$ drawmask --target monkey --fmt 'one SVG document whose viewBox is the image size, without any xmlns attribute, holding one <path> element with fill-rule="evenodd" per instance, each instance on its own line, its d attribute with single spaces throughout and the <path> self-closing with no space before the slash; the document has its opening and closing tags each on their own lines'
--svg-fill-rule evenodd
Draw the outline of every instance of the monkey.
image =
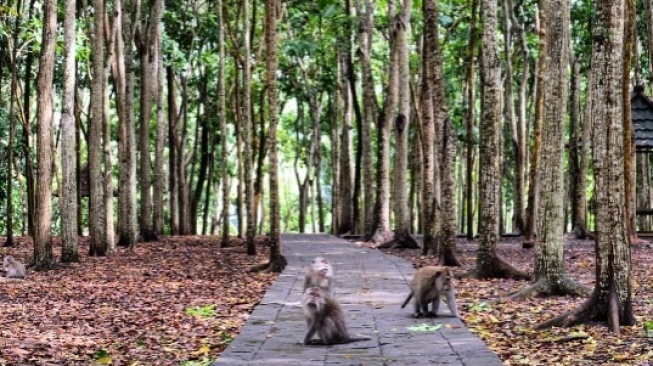
<svg viewBox="0 0 653 366">
<path fill-rule="evenodd" d="M 11 255 L 4 256 L 4 269 L 6 272 L 6 278 L 24 278 L 26 274 L 26 269 L 25 265 L 14 259 Z"/>
<path fill-rule="evenodd" d="M 351 337 L 346 326 L 345 317 L 342 309 L 339 303 L 333 298 L 326 296 L 325 292 L 319 287 L 310 287 L 303 293 L 302 305 L 308 329 L 303 343 L 304 345 L 319 344 L 325 345 L 342 344 L 358 341 L 369 340 L 367 337 L 355 338 Z M 312 340 L 313 336 L 317 334 L 319 340 Z"/>
<path fill-rule="evenodd" d="M 315 257 L 313 260 L 305 276 L 304 280 L 303 291 L 305 292 L 308 287 L 319 287 L 325 292 L 328 297 L 333 297 L 333 268 L 329 262 L 329 260 L 323 257 Z"/>
<path fill-rule="evenodd" d="M 427 266 L 419 269 L 415 274 L 410 284 L 411 291 L 401 307 L 403 309 L 414 295 L 414 312 L 413 317 L 430 316 L 437 316 L 441 295 L 445 295 L 445 300 L 450 311 L 454 317 L 458 317 L 452 281 L 452 274 L 450 268 L 439 266 Z M 430 301 L 432 305 L 432 310 L 427 309 Z"/>
</svg>

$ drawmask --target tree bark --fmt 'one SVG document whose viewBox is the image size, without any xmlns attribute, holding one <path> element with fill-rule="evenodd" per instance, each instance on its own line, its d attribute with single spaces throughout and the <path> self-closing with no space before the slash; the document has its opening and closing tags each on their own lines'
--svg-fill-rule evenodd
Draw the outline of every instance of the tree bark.
<svg viewBox="0 0 653 366">
<path fill-rule="evenodd" d="M 122 27 L 124 43 L 124 62 L 121 67 L 124 72 L 124 88 L 125 92 L 124 113 L 124 120 L 120 120 L 119 133 L 119 157 L 120 161 L 119 182 L 120 187 L 118 201 L 119 212 L 118 217 L 118 246 L 133 248 L 136 244 L 137 239 L 136 194 L 136 147 L 134 117 L 134 71 L 132 66 L 134 58 L 134 37 L 135 19 L 140 19 L 140 2 L 133 3 L 132 0 L 124 0 L 122 7 Z"/>
<path fill-rule="evenodd" d="M 477 264 L 476 273 L 480 278 L 505 277 L 528 278 L 525 273 L 516 269 L 500 258 L 496 252 L 496 247 L 499 235 L 499 220 L 500 164 L 501 146 L 500 142 L 501 124 L 501 76 L 500 63 L 497 52 L 497 41 L 496 37 L 497 21 L 497 0 L 481 0 L 481 19 L 483 24 L 481 58 L 482 116 L 480 125 L 479 152 L 480 158 L 479 191 L 479 246 L 477 254 Z"/>
<path fill-rule="evenodd" d="M 541 36 L 540 49 L 539 53 L 542 76 L 542 83 L 539 88 L 542 94 L 543 111 L 542 116 L 542 138 L 541 161 L 538 167 L 539 185 L 536 228 L 538 235 L 536 248 L 535 269 L 532 283 L 512 297 L 518 298 L 536 295 L 563 295 L 586 296 L 590 294 L 590 290 L 568 278 L 564 270 L 563 229 L 565 224 L 564 213 L 565 182 L 564 175 L 564 133 L 568 99 L 569 35 L 570 24 L 569 17 L 570 4 L 568 0 L 545 0 L 540 3 Z"/>
<path fill-rule="evenodd" d="M 46 0 L 43 4 L 43 19 L 42 40 L 39 61 L 39 67 L 37 96 L 38 100 L 37 121 L 38 121 L 37 166 L 38 171 L 35 200 L 34 241 L 33 255 L 34 259 L 34 266 L 36 270 L 46 270 L 51 268 L 54 264 L 52 249 L 52 237 L 51 233 L 52 215 L 51 189 L 52 177 L 52 135 L 53 101 L 52 97 L 56 30 L 57 23 L 56 0 Z"/>
<path fill-rule="evenodd" d="M 252 172 L 253 168 L 252 159 L 252 131 L 253 125 L 251 111 L 251 77 L 250 54 L 250 27 L 248 19 L 249 17 L 249 0 L 243 1 L 243 38 L 242 42 L 243 60 L 243 79 L 241 107 L 242 107 L 242 120 L 244 152 L 243 159 L 243 169 L 245 189 L 246 234 L 247 250 L 248 255 L 256 255 L 256 249 L 254 239 L 256 232 L 256 220 L 254 214 L 255 210 L 254 205 L 254 190 Z"/>
<path fill-rule="evenodd" d="M 421 193 L 422 209 L 422 219 L 424 238 L 422 248 L 422 255 L 438 253 L 438 248 L 436 215 L 435 178 L 436 174 L 435 170 L 436 148 L 433 95 L 434 91 L 434 69 L 435 64 L 433 48 L 434 44 L 438 42 L 437 33 L 437 11 L 435 1 L 431 0 L 423 0 L 422 7 L 424 22 L 423 37 L 421 57 L 422 62 L 421 66 L 420 91 L 419 97 L 420 101 L 419 107 L 421 124 L 419 134 L 421 142 L 421 164 L 415 168 L 420 168 L 419 180 L 422 184 L 421 189 L 417 190 Z"/>
<path fill-rule="evenodd" d="M 374 176 L 372 141 L 372 126 L 378 114 L 376 107 L 376 97 L 374 91 L 374 81 L 372 71 L 371 56 L 373 37 L 372 31 L 374 27 L 374 0 L 365 0 L 363 5 L 363 0 L 356 0 L 356 9 L 359 21 L 358 36 L 358 41 L 359 45 L 358 52 L 361 68 L 361 75 L 363 98 L 362 118 L 361 123 L 361 142 L 362 168 L 363 200 L 363 233 L 366 235 L 374 231 L 375 181 Z"/>
<path fill-rule="evenodd" d="M 539 186 L 539 180 L 537 174 L 540 159 L 543 100 L 542 85 L 543 85 L 546 65 L 546 59 L 540 57 L 538 62 L 537 73 L 537 80 L 534 84 L 535 94 L 535 112 L 533 126 L 533 141 L 530 152 L 530 162 L 527 219 L 523 245 L 524 249 L 533 247 L 535 238 L 537 234 L 536 229 Z M 540 43 L 544 42 L 543 39 L 544 35 L 538 27 L 540 35 Z"/>
<path fill-rule="evenodd" d="M 266 266 L 266 270 L 272 272 L 281 272 L 287 264 L 287 261 L 282 254 L 282 250 L 280 238 L 280 212 L 277 155 L 277 129 L 278 121 L 276 77 L 277 67 L 277 39 L 276 30 L 277 16 L 276 12 L 277 6 L 276 0 L 265 0 L 265 41 L 267 54 L 266 57 L 266 84 L 268 92 L 269 120 L 269 177 L 270 201 L 269 205 L 270 217 L 270 232 L 269 236 L 270 252 L 269 262 Z"/>
<path fill-rule="evenodd" d="M 157 119 L 156 132 L 155 165 L 154 172 L 153 201 L 153 227 L 154 235 L 157 236 L 164 234 L 164 205 L 165 181 L 164 151 L 166 135 L 166 124 L 163 103 L 163 99 L 165 86 L 163 56 L 163 26 L 160 19 L 157 26 L 155 57 L 156 65 L 155 81 L 156 79 L 156 121 Z"/>
<path fill-rule="evenodd" d="M 88 158 L 89 166 L 89 217 L 94 219 L 89 220 L 89 256 L 105 256 L 108 249 L 106 238 L 106 213 L 104 203 L 104 188 L 102 176 L 102 154 L 103 150 L 102 133 L 104 121 L 104 95 L 106 82 L 105 69 L 105 48 L 104 25 L 105 5 L 104 0 L 93 0 L 94 12 L 94 22 L 92 62 L 93 80 L 92 78 L 90 107 L 91 113 L 89 124 Z"/>
<path fill-rule="evenodd" d="M 624 144 L 623 96 L 622 89 L 623 76 L 624 28 L 624 0 L 599 0 L 596 4 L 596 20 L 593 26 L 592 63 L 592 81 L 591 85 L 593 129 L 592 133 L 595 180 L 596 215 L 596 280 L 592 296 L 577 308 L 543 323 L 538 327 L 555 326 L 568 326 L 591 321 L 607 321 L 610 330 L 618 334 L 620 325 L 632 325 L 636 322 L 632 309 L 630 251 L 628 238 L 627 215 L 624 209 L 625 191 Z"/>
<path fill-rule="evenodd" d="M 472 241 L 474 236 L 473 223 L 473 178 L 474 156 L 474 144 L 473 144 L 475 96 L 474 91 L 474 59 L 477 27 L 476 29 L 477 12 L 479 0 L 471 0 L 471 7 L 470 34 L 468 50 L 468 61 L 466 77 L 466 113 L 465 117 L 466 131 L 466 185 L 465 189 L 466 195 L 466 222 L 467 240 Z"/>
<path fill-rule="evenodd" d="M 61 261 L 67 263 L 79 261 L 77 234 L 77 186 L 76 182 L 77 166 L 77 149 L 75 136 L 76 130 L 75 126 L 74 107 L 76 77 L 75 62 L 76 46 L 75 27 L 76 23 L 75 18 L 76 0 L 65 0 L 64 36 L 65 44 L 64 51 L 65 55 L 64 66 L 63 98 L 61 124 L 62 135 L 61 140 L 61 151 L 62 185 L 59 198 L 61 217 L 61 234 L 62 244 Z M 12 161 L 11 150 L 9 154 L 10 166 Z M 14 134 L 10 133 L 10 146 Z M 10 224 L 11 215 L 8 215 L 8 224 Z M 12 131 L 15 126 L 11 125 Z"/>
<path fill-rule="evenodd" d="M 222 219 L 221 242 L 221 247 L 226 247 L 230 246 L 229 234 L 230 222 L 230 196 L 229 194 L 230 184 L 228 184 L 229 177 L 228 168 L 228 148 L 226 110 L 225 62 L 225 21 L 223 13 L 223 4 L 222 0 L 218 0 L 217 6 L 218 14 L 218 47 L 219 51 L 218 70 L 218 116 L 220 123 L 220 139 L 222 194 L 222 210 L 221 215 Z"/>
<path fill-rule="evenodd" d="M 410 29 L 410 19 L 412 8 L 412 0 L 404 0 L 400 11 L 395 20 L 395 39 L 397 50 L 398 78 L 398 113 L 395 117 L 394 121 L 396 137 L 396 146 L 395 161 L 393 173 L 394 179 L 393 195 L 394 199 L 395 230 L 395 236 L 393 240 L 379 245 L 380 248 L 393 247 L 418 248 L 418 245 L 410 233 L 410 218 L 408 190 L 406 186 L 406 176 L 408 172 L 408 139 L 411 114 L 411 97 L 407 34 Z"/>
</svg>

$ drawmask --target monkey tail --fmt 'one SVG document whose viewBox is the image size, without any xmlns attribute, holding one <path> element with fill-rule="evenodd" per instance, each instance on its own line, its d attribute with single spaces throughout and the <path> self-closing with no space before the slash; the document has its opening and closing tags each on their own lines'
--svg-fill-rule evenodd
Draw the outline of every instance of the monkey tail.
<svg viewBox="0 0 653 366">
<path fill-rule="evenodd" d="M 413 291 L 411 291 L 401 306 L 402 309 L 405 308 L 405 307 L 409 302 L 413 296 Z"/>
</svg>

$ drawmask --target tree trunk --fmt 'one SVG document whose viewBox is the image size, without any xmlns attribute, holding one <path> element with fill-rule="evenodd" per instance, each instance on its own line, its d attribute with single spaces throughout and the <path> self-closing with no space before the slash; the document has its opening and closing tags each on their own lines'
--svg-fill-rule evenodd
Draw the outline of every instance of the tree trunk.
<svg viewBox="0 0 653 366">
<path fill-rule="evenodd" d="M 441 234 L 441 244 L 439 256 L 439 264 L 446 266 L 462 266 L 456 255 L 456 196 L 455 172 L 456 154 L 456 144 L 457 138 L 454 125 L 450 118 L 446 116 L 443 125 L 442 162 L 441 166 L 442 170 L 442 184 L 441 215 L 442 219 Z"/>
<path fill-rule="evenodd" d="M 535 94 L 535 110 L 533 130 L 533 142 L 531 146 L 530 157 L 529 186 L 528 197 L 527 219 L 523 245 L 524 249 L 533 247 L 535 238 L 537 234 L 536 230 L 539 184 L 537 173 L 540 160 L 541 138 L 541 130 L 543 107 L 543 97 L 542 86 L 544 82 L 545 68 L 545 63 L 546 59 L 540 57 L 538 62 L 537 73 L 537 80 L 534 84 Z M 540 30 L 540 43 L 544 42 L 543 39 L 544 35 Z"/>
<path fill-rule="evenodd" d="M 516 269 L 500 258 L 496 252 L 496 247 L 499 235 L 499 227 L 498 223 L 500 206 L 499 194 L 500 190 L 500 163 L 499 158 L 501 154 L 500 134 L 501 130 L 501 76 L 500 63 L 497 52 L 497 41 L 496 37 L 497 21 L 497 0 L 481 0 L 481 18 L 483 25 L 482 39 L 481 64 L 482 116 L 480 125 L 479 152 L 480 158 L 479 191 L 479 246 L 477 254 L 477 274 L 480 278 L 501 277 L 513 276 L 519 278 L 528 278 L 526 274 Z"/>
<path fill-rule="evenodd" d="M 92 78 L 90 106 L 91 114 L 89 121 L 88 155 L 89 173 L 89 217 L 94 219 L 89 220 L 89 256 L 105 256 L 108 249 L 105 233 L 106 217 L 104 202 L 104 189 L 102 177 L 102 154 L 103 150 L 102 133 L 104 121 L 104 95 L 106 82 L 105 69 L 105 48 L 104 25 L 105 5 L 103 0 L 93 0 L 94 12 L 94 24 L 92 62 L 93 80 Z"/>
<path fill-rule="evenodd" d="M 16 58 L 17 60 L 18 42 L 18 38 L 20 31 L 20 15 L 17 16 L 14 32 L 12 38 L 13 44 L 11 48 L 10 63 L 11 75 L 9 119 L 9 132 L 7 150 L 7 155 L 6 159 L 7 163 L 6 220 L 7 233 L 3 247 L 14 247 L 13 219 L 14 210 L 13 201 L 13 175 L 14 153 L 14 143 L 16 132 L 16 126 L 19 122 L 18 113 L 16 110 L 18 102 L 18 80 Z M 18 2 L 16 6 L 18 8 L 20 3 Z M 19 10 L 17 14 L 21 13 Z"/>
<path fill-rule="evenodd" d="M 27 55 L 25 60 L 24 73 L 22 79 L 24 83 L 23 100 L 23 106 L 19 109 L 23 116 L 23 139 L 22 143 L 25 165 L 25 172 L 27 191 L 27 235 L 35 235 L 36 197 L 36 189 L 35 184 L 36 182 L 34 162 L 32 156 L 32 143 L 29 141 L 32 135 L 31 120 L 32 122 L 31 114 L 32 78 L 31 78 L 35 52 L 31 45 L 26 47 Z M 31 24 L 33 17 L 35 6 L 35 0 L 31 0 L 29 6 L 27 23 Z M 15 70 L 17 73 L 17 61 L 15 61 Z M 17 41 L 13 47 L 18 47 Z"/>
<path fill-rule="evenodd" d="M 171 66 L 168 66 L 166 70 L 168 91 L 167 95 L 168 99 L 168 123 L 169 153 L 169 202 L 170 224 L 170 235 L 179 235 L 179 211 L 178 178 L 177 161 L 179 158 L 177 152 L 176 139 L 177 141 L 177 125 L 179 118 L 176 103 L 175 86 L 175 79 L 174 72 Z"/>
<path fill-rule="evenodd" d="M 267 54 L 266 57 L 266 84 L 268 92 L 269 120 L 269 177 L 270 201 L 269 205 L 270 217 L 270 232 L 269 236 L 270 252 L 269 263 L 265 266 L 267 271 L 274 272 L 281 272 L 287 264 L 287 261 L 282 254 L 282 250 L 280 238 L 280 214 L 277 154 L 277 127 L 278 121 L 277 98 L 276 76 L 277 70 L 277 43 L 276 28 L 277 16 L 276 11 L 277 7 L 276 0 L 265 0 L 265 41 Z"/>
<path fill-rule="evenodd" d="M 221 216 L 222 221 L 221 246 L 226 247 L 230 246 L 229 237 L 230 219 L 229 215 L 230 211 L 230 201 L 229 188 L 230 190 L 228 167 L 228 146 L 227 131 L 226 108 L 225 64 L 225 22 L 223 12 L 223 4 L 222 0 L 218 0 L 217 6 L 218 14 L 218 46 L 219 50 L 218 71 L 218 115 L 220 126 L 221 179 L 222 183 L 222 211 Z"/>
<path fill-rule="evenodd" d="M 649 161 L 648 154 L 636 154 L 637 162 L 636 164 L 637 168 L 637 207 L 642 208 L 648 208 L 650 204 L 649 192 L 650 188 L 650 184 Z M 638 219 L 639 230 L 644 231 L 650 230 L 650 220 L 649 216 L 640 216 Z"/>
<path fill-rule="evenodd" d="M 649 77 L 649 84 L 653 83 L 653 7 L 650 1 L 643 1 L 642 4 L 643 4 L 646 20 L 646 30 L 647 34 L 646 39 L 647 45 L 648 55 Z"/>
<path fill-rule="evenodd" d="M 525 232 L 525 217 L 524 200 L 526 183 L 525 176 L 527 157 L 528 140 L 527 137 L 527 101 L 528 103 L 527 89 L 528 81 L 530 77 L 530 53 L 526 39 L 525 24 L 518 24 L 518 31 L 522 56 L 522 73 L 520 78 L 519 89 L 518 138 L 519 142 L 518 146 L 516 164 L 516 200 L 520 201 L 515 203 L 515 224 L 522 234 Z M 523 4 L 520 8 L 522 10 Z"/>
<path fill-rule="evenodd" d="M 397 50 L 398 78 L 398 113 L 394 120 L 396 136 L 396 148 L 394 169 L 393 173 L 394 179 L 393 197 L 394 201 L 395 229 L 395 238 L 391 241 L 382 244 L 378 247 L 395 247 L 418 248 L 417 244 L 410 234 L 410 218 L 408 190 L 406 186 L 408 169 L 408 139 L 411 114 L 410 93 L 410 80 L 407 35 L 410 29 L 410 19 L 412 7 L 412 0 L 404 0 L 401 10 L 395 20 L 395 39 Z"/>
<path fill-rule="evenodd" d="M 341 90 L 336 86 L 334 93 L 330 100 L 331 104 L 330 125 L 329 129 L 330 133 L 331 159 L 330 158 L 332 175 L 331 184 L 332 188 L 331 201 L 331 232 L 335 235 L 337 235 L 337 230 L 339 226 L 341 214 L 341 201 L 339 196 L 340 188 L 340 150 L 340 142 L 338 137 L 339 133 L 339 117 L 341 114 L 342 105 L 341 100 Z"/>
<path fill-rule="evenodd" d="M 77 149 L 75 137 L 76 130 L 75 126 L 74 107 L 76 77 L 75 62 L 76 48 L 75 25 L 75 12 L 76 4 L 75 0 L 66 0 L 65 5 L 64 32 L 65 48 L 63 94 L 61 124 L 61 151 L 62 185 L 59 198 L 61 217 L 61 234 L 62 244 L 61 261 L 67 263 L 79 261 L 77 234 L 77 186 L 76 182 L 77 164 Z M 12 124 L 10 136 L 10 146 L 13 139 L 14 126 Z M 10 149 L 9 154 L 10 166 L 12 161 L 12 153 Z M 8 226 L 10 223 L 11 215 L 8 215 Z M 12 90 L 14 84 L 12 79 Z M 13 100 L 11 109 L 13 109 Z M 11 194 L 9 189 L 9 198 Z"/>
<path fill-rule="evenodd" d="M 363 234 L 368 235 L 374 231 L 374 213 L 375 197 L 372 140 L 372 126 L 378 113 L 376 109 L 376 97 L 374 91 L 374 82 L 372 73 L 371 56 L 373 37 L 372 30 L 374 26 L 374 0 L 365 0 L 363 5 L 363 0 L 355 0 L 357 13 L 359 21 L 358 34 L 358 52 L 361 68 L 361 74 L 363 101 L 361 128 L 360 147 L 362 159 L 363 210 L 362 214 L 363 218 Z"/>
<path fill-rule="evenodd" d="M 630 273 L 631 275 L 627 214 L 624 209 L 625 194 L 624 143 L 622 85 L 623 80 L 624 24 L 624 0 L 599 0 L 596 4 L 596 18 L 593 27 L 592 63 L 592 81 L 591 85 L 593 130 L 593 158 L 595 171 L 596 225 L 596 280 L 592 296 L 577 308 L 543 323 L 538 327 L 555 326 L 568 326 L 591 321 L 607 321 L 610 330 L 618 334 L 620 325 L 633 325 L 635 321 L 632 309 Z"/>
<path fill-rule="evenodd" d="M 254 203 L 254 191 L 252 171 L 253 170 L 252 157 L 252 141 L 253 125 L 251 113 L 251 77 L 250 54 L 250 44 L 249 5 L 249 0 L 243 1 L 243 37 L 242 41 L 243 63 L 242 67 L 243 71 L 243 80 L 241 105 L 242 109 L 243 143 L 244 144 L 243 167 L 245 190 L 246 235 L 247 249 L 248 255 L 256 255 L 256 249 L 254 240 L 256 232 L 255 212 Z"/>
<path fill-rule="evenodd" d="M 582 198 L 580 190 L 585 191 L 586 187 L 580 185 L 581 178 L 580 155 L 581 144 L 589 143 L 582 139 L 582 132 L 580 104 L 580 60 L 574 60 L 572 69 L 571 92 L 572 90 L 570 121 L 569 175 L 571 182 L 571 206 L 572 210 L 571 214 L 572 228 L 572 232 L 577 239 L 584 239 L 585 233 L 584 212 L 580 212 L 584 205 L 580 202 Z"/>
<path fill-rule="evenodd" d="M 466 77 L 466 88 L 467 92 L 466 99 L 466 113 L 465 117 L 466 131 L 466 185 L 465 189 L 466 195 L 466 222 L 467 240 L 472 241 L 474 236 L 473 223 L 473 178 L 474 156 L 474 145 L 473 141 L 474 129 L 474 111 L 475 105 L 474 68 L 475 46 L 477 35 L 476 23 L 479 0 L 471 0 L 471 7 L 470 34 L 468 50 L 468 61 Z"/>
<path fill-rule="evenodd" d="M 51 192 L 52 176 L 52 135 L 53 101 L 52 97 L 56 30 L 57 22 L 56 1 L 52 0 L 44 1 L 42 40 L 39 61 L 38 88 L 38 106 L 37 115 L 38 129 L 37 152 L 37 167 L 38 171 L 35 200 L 34 241 L 33 258 L 35 270 L 48 270 L 54 265 L 51 230 L 52 218 L 52 196 Z"/>
<path fill-rule="evenodd" d="M 389 174 L 390 170 L 390 139 L 391 127 L 396 111 L 398 93 L 397 82 L 398 77 L 397 60 L 397 51 L 393 28 L 394 26 L 393 22 L 389 22 L 388 27 L 389 40 L 388 81 L 385 90 L 384 102 L 382 112 L 377 121 L 377 144 L 378 148 L 377 159 L 376 186 L 376 199 L 374 217 L 375 222 L 374 229 L 375 231 L 371 237 L 366 238 L 366 241 L 383 242 L 392 236 L 390 229 L 390 178 Z M 388 19 L 394 19 L 395 15 L 395 4 L 391 0 L 388 4 Z"/>
<path fill-rule="evenodd" d="M 630 98 L 631 92 L 630 79 L 630 72 L 632 65 L 635 37 L 635 0 L 625 0 L 625 17 L 626 15 L 624 30 L 624 51 L 622 63 L 623 67 L 622 93 L 623 105 L 624 161 L 625 181 L 625 205 L 627 225 L 629 233 L 629 239 L 630 243 L 638 241 L 637 237 L 635 204 L 635 171 L 634 160 L 635 160 Z"/>
<path fill-rule="evenodd" d="M 155 162 L 154 175 L 153 198 L 153 227 L 154 235 L 157 236 L 164 234 L 164 206 L 165 180 L 164 151 L 166 135 L 166 124 L 163 103 L 164 90 L 165 86 L 163 56 L 163 25 L 159 20 L 157 27 L 155 58 L 156 62 L 156 72 L 155 76 L 157 92 L 156 93 L 156 111 L 157 115 L 156 134 Z"/>
<path fill-rule="evenodd" d="M 421 193 L 422 211 L 422 221 L 424 238 L 422 248 L 422 255 L 438 253 L 438 242 L 436 236 L 437 227 L 436 222 L 435 172 L 436 146 L 433 97 L 435 80 L 434 69 L 435 64 L 433 46 L 438 43 L 437 32 L 437 12 L 435 0 L 423 0 L 422 7 L 424 21 L 423 37 L 421 57 L 422 61 L 420 84 L 421 82 L 420 103 L 419 107 L 421 124 L 419 136 L 421 137 L 421 160 L 420 168 L 422 187 L 417 191 Z"/>
<path fill-rule="evenodd" d="M 564 164 L 564 132 L 568 101 L 569 35 L 570 24 L 569 17 L 570 4 L 568 0 L 547 0 L 542 3 L 540 14 L 542 36 L 539 54 L 543 85 L 539 87 L 543 97 L 541 162 L 538 167 L 539 183 L 537 221 L 537 239 L 534 277 L 532 283 L 512 297 L 516 298 L 537 295 L 563 295 L 588 296 L 590 290 L 568 278 L 564 271 L 563 230 L 565 222 L 563 204 L 565 193 Z"/>
<path fill-rule="evenodd" d="M 346 65 L 344 52 L 339 51 L 340 66 L 340 88 L 343 101 L 342 117 L 343 121 L 342 134 L 340 148 L 340 162 L 341 180 L 339 196 L 342 203 L 341 208 L 341 216 L 339 229 L 337 230 L 338 234 L 344 234 L 354 231 L 353 210 L 353 200 L 352 196 L 353 188 L 352 149 L 350 136 L 351 122 L 351 95 L 346 76 Z"/>
<path fill-rule="evenodd" d="M 157 84 L 153 83 L 156 78 L 157 61 L 156 56 L 157 32 L 163 11 L 163 0 L 155 0 L 152 5 L 151 13 L 147 22 L 143 21 L 140 26 L 141 32 L 137 33 L 136 43 L 140 58 L 141 75 L 140 86 L 140 113 L 139 117 L 140 133 L 139 137 L 140 165 L 140 213 L 139 218 L 140 234 L 143 241 L 154 241 L 158 239 L 154 231 L 153 216 L 152 167 L 150 147 L 150 128 L 154 88 Z"/>
<path fill-rule="evenodd" d="M 132 19 L 140 19 L 140 2 L 132 3 L 132 0 L 124 0 L 122 7 L 122 27 L 124 43 L 124 63 L 122 68 L 124 72 L 124 82 L 125 98 L 124 109 L 125 119 L 120 121 L 119 158 L 120 162 L 119 181 L 120 187 L 118 201 L 119 212 L 118 217 L 118 246 L 133 248 L 136 244 L 137 236 L 137 222 L 136 211 L 137 207 L 136 194 L 136 147 L 134 117 L 134 72 L 133 68 L 134 52 L 133 48 L 135 23 Z"/>
</svg>

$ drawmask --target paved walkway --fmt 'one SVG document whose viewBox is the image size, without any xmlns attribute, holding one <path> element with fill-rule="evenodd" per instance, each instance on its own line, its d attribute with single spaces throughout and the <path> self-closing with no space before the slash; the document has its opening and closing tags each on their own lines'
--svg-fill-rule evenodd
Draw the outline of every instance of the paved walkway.
<svg viewBox="0 0 653 366">
<path fill-rule="evenodd" d="M 412 304 L 401 310 L 400 305 L 409 292 L 407 284 L 415 270 L 408 261 L 379 251 L 361 247 L 330 235 L 312 234 L 287 234 L 282 236 L 283 252 L 289 262 L 287 267 L 256 307 L 241 332 L 213 365 L 218 366 L 260 365 L 309 366 L 461 365 L 468 366 L 498 366 L 503 364 L 499 358 L 487 348 L 483 341 L 471 333 L 458 318 L 448 316 L 446 306 L 441 300 L 441 317 L 412 319 Z M 328 257 L 333 264 L 335 275 L 335 297 L 342 305 L 347 317 L 348 327 L 352 337 L 371 337 L 371 340 L 331 346 L 305 346 L 301 344 L 306 331 L 306 325 L 300 305 L 305 266 L 317 255 Z M 412 331 L 407 328 L 423 324 L 443 324 L 437 331 Z"/>
</svg>

